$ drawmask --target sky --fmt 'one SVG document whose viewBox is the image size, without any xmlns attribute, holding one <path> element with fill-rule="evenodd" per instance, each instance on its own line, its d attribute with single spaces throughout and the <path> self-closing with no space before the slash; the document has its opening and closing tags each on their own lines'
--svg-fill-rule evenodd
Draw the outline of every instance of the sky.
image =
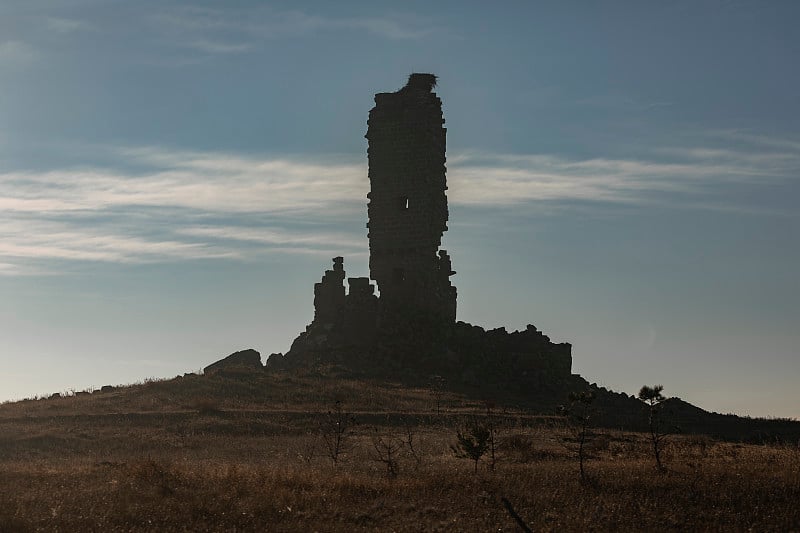
<svg viewBox="0 0 800 533">
<path fill-rule="evenodd" d="M 532 323 L 556 341 L 573 343 L 573 371 L 602 386 L 634 395 L 643 384 L 664 384 L 664 391 L 712 411 L 744 415 L 800 418 L 800 247 L 800 91 L 798 3 L 729 0 L 568 2 L 361 2 L 2 0 L 0 12 L 0 401 L 191 373 L 240 348 L 282 353 L 313 318 L 313 289 L 334 256 L 343 255 L 348 276 L 368 276 L 366 223 L 366 121 L 375 93 L 398 90 L 411 72 L 435 73 L 446 119 L 450 223 L 443 244 L 453 259 L 459 319 L 488 328 L 520 329 Z"/>
</svg>

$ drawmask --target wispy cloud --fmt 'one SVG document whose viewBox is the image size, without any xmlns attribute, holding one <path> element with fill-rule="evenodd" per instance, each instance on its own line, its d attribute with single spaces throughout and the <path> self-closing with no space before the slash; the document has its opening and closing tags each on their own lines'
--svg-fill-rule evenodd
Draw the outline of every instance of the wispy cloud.
<svg viewBox="0 0 800 533">
<path fill-rule="evenodd" d="M 263 228 L 232 226 L 207 227 L 190 227 L 178 230 L 178 233 L 198 237 L 218 239 L 225 241 L 234 240 L 281 246 L 285 249 L 294 247 L 314 250 L 322 248 L 326 251 L 331 250 L 345 250 L 356 253 L 362 250 L 365 244 L 365 240 L 343 233 L 327 232 L 314 229 L 313 233 L 297 231 L 289 231 L 278 228 Z"/>
<path fill-rule="evenodd" d="M 0 263 L 0 276 L 13 276 L 20 275 L 21 271 L 20 265 L 12 263 Z"/>
<path fill-rule="evenodd" d="M 20 263 L 32 260 L 137 263 L 217 258 L 244 259 L 270 253 L 335 255 L 345 250 L 354 256 L 365 252 L 365 238 L 321 228 L 313 223 L 362 211 L 367 190 L 365 165 L 345 162 L 303 160 L 299 158 L 258 158 L 222 153 L 171 152 L 152 148 L 112 149 L 120 163 L 119 168 L 92 168 L 0 173 L 0 259 L 2 276 L 21 273 Z M 311 215 L 299 230 L 286 227 L 298 215 Z M 225 220 L 236 219 L 238 225 L 222 222 L 209 225 L 209 221 Z M 273 218 L 266 223 L 262 220 L 266 214 Z"/>
<path fill-rule="evenodd" d="M 251 45 L 244 43 L 233 43 L 205 40 L 207 39 L 199 39 L 187 43 L 187 46 L 202 51 L 214 54 L 226 54 L 246 52 L 251 49 Z"/>
<path fill-rule="evenodd" d="M 34 47 L 23 41 L 17 40 L 7 40 L 5 41 L 0 41 L 0 65 L 4 65 L 15 66 L 27 64 L 35 60 L 38 55 Z"/>
<path fill-rule="evenodd" d="M 66 34 L 75 32 L 88 30 L 93 27 L 85 21 L 71 18 L 53 17 L 47 17 L 46 24 L 47 29 L 59 33 Z"/>
<path fill-rule="evenodd" d="M 752 133 L 740 130 L 713 130 L 707 133 L 713 136 L 732 141 L 743 143 L 746 145 L 766 148 L 772 151 L 767 153 L 774 153 L 774 150 L 788 151 L 791 154 L 797 155 L 800 151 L 800 140 Z"/>
<path fill-rule="evenodd" d="M 217 7 L 186 6 L 178 2 L 161 2 L 154 8 L 126 10 L 125 22 L 105 17 L 104 11 L 78 9 L 74 2 L 29 3 L 24 7 L 10 10 L 5 19 L 0 7 L 0 46 L 0 67 L 24 65 L 36 60 L 47 61 L 63 53 L 64 44 L 78 34 L 92 32 L 113 46 L 122 35 L 135 35 L 138 45 L 131 50 L 137 61 L 152 65 L 167 66 L 194 65 L 217 58 L 261 51 L 275 46 L 275 40 L 325 35 L 334 37 L 343 34 L 356 34 L 394 41 L 407 41 L 423 39 L 433 34 L 445 32 L 430 20 L 411 13 L 394 12 L 377 15 L 347 15 L 341 9 L 326 13 L 324 9 L 301 8 L 283 9 L 256 2 L 245 5 Z"/>
<path fill-rule="evenodd" d="M 0 175 L 0 210 L 26 212 L 57 212 L 105 209 L 130 206 L 151 207 L 166 206 L 227 213 L 308 211 L 325 206 L 340 210 L 350 207 L 367 193 L 363 179 L 366 174 L 365 164 L 352 164 L 312 162 L 286 158 L 262 159 L 230 154 L 181 152 L 169 152 L 147 148 L 118 150 L 122 165 L 150 167 L 139 172 L 90 168 L 48 171 L 39 173 L 15 172 Z"/>
<path fill-rule="evenodd" d="M 17 275 L 30 271 L 31 261 L 85 261 L 125 263 L 219 259 L 245 260 L 271 253 L 360 255 L 366 253 L 365 234 L 341 232 L 339 222 L 362 220 L 368 187 L 366 163 L 339 157 L 315 158 L 294 156 L 259 157 L 217 152 L 172 151 L 150 147 L 108 149 L 104 157 L 118 160 L 114 168 L 94 167 L 0 173 L 0 275 Z M 772 214 L 767 207 L 731 203 L 715 193 L 735 184 L 760 186 L 796 179 L 800 174 L 800 149 L 791 139 L 751 138 L 750 150 L 719 147 L 661 148 L 653 151 L 650 158 L 573 160 L 549 155 L 522 155 L 467 152 L 448 157 L 449 201 L 456 205 L 524 209 L 533 202 L 566 207 L 575 201 L 597 205 L 612 203 L 647 205 L 664 198 L 683 208 L 730 210 L 743 213 Z"/>
<path fill-rule="evenodd" d="M 574 104 L 584 107 L 622 111 L 631 111 L 638 112 L 649 111 L 662 108 L 666 108 L 674 106 L 675 102 L 662 100 L 644 101 L 619 93 L 607 93 L 587 96 L 574 101 Z"/>
<path fill-rule="evenodd" d="M 184 47 L 210 54 L 225 54 L 246 52 L 264 42 L 275 39 L 303 36 L 324 32 L 362 32 L 381 38 L 393 40 L 414 40 L 423 38 L 435 32 L 436 28 L 427 21 L 415 16 L 394 14 L 379 17 L 341 16 L 324 15 L 303 10 L 280 10 L 263 6 L 225 10 L 212 8 L 183 6 L 166 8 L 155 14 L 152 19 L 164 38 Z"/>
<path fill-rule="evenodd" d="M 757 184 L 769 179 L 777 180 L 794 179 L 800 171 L 800 151 L 752 152 L 713 148 L 675 148 L 655 150 L 660 157 L 648 159 L 604 159 L 571 160 L 547 155 L 508 155 L 468 153 L 449 158 L 449 182 L 452 201 L 473 205 L 501 205 L 518 204 L 533 201 L 568 201 L 575 200 L 638 203 L 650 202 L 654 193 L 665 192 L 688 196 L 708 192 L 714 187 L 752 183 Z"/>
<path fill-rule="evenodd" d="M 98 227 L 66 221 L 25 220 L 3 217 L 0 233 L 0 256 L 9 259 L 46 259 L 96 261 L 123 263 L 139 263 L 177 259 L 235 257 L 235 252 L 203 243 L 156 239 L 148 239 L 142 236 L 126 235 L 124 229 L 109 227 Z"/>
<path fill-rule="evenodd" d="M 369 17 L 347 17 L 341 18 L 310 15 L 300 11 L 285 13 L 286 21 L 297 31 L 348 30 L 363 31 L 381 37 L 398 40 L 409 40 L 423 38 L 433 33 L 435 29 L 426 24 L 415 26 L 409 21 L 400 19 L 396 17 L 389 18 Z"/>
<path fill-rule="evenodd" d="M 652 102 L 645 105 L 645 108 L 649 110 L 652 109 L 671 107 L 675 105 L 675 103 L 674 102 L 664 101 L 655 101 L 657 102 Z"/>
</svg>

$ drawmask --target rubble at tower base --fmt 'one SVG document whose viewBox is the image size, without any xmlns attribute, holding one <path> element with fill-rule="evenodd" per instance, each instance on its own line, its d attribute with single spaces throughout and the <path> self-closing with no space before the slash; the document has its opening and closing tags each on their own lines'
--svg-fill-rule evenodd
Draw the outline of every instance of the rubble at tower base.
<svg viewBox="0 0 800 533">
<path fill-rule="evenodd" d="M 315 319 L 294 341 L 286 354 L 273 354 L 267 361 L 267 369 L 293 369 L 335 365 L 351 374 L 391 379 L 413 384 L 426 383 L 434 376 L 439 376 L 451 384 L 467 388 L 485 390 L 497 387 L 497 393 L 512 394 L 534 394 L 563 389 L 571 378 L 571 344 L 554 342 L 532 325 L 521 331 L 508 332 L 505 328 L 487 330 L 461 321 L 449 323 L 435 316 L 403 313 L 382 308 L 380 299 L 368 291 L 354 291 L 351 277 L 349 294 L 336 291 L 339 307 L 332 307 L 317 294 L 319 305 Z M 334 261 L 334 273 L 342 264 L 337 257 Z M 320 286 L 330 282 L 329 270 Z M 338 278 L 344 280 L 344 270 Z"/>
</svg>

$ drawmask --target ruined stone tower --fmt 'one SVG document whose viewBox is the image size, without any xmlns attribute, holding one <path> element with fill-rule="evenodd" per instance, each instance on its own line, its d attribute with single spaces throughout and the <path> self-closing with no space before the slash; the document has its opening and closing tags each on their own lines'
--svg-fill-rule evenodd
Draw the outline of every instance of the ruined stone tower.
<svg viewBox="0 0 800 533">
<path fill-rule="evenodd" d="M 518 390 L 527 395 L 548 390 L 563 393 L 562 384 L 571 377 L 571 346 L 566 343 L 556 344 L 530 324 L 524 331 L 507 332 L 504 327 L 491 330 L 456 321 L 456 288 L 449 283 L 453 273 L 449 255 L 439 247 L 448 222 L 445 167 L 446 132 L 440 99 L 433 91 L 437 78 L 431 74 L 411 74 L 405 87 L 395 92 L 375 94 L 375 107 L 370 111 L 367 130 L 369 167 L 368 224 L 370 278 L 378 285 L 379 297 L 369 278 L 346 278 L 343 257 L 333 257 L 333 264 L 314 288 L 314 320 L 294 341 L 287 355 L 272 354 L 267 366 L 275 369 L 333 364 L 368 375 L 405 379 L 417 383 L 433 375 L 443 376 L 451 382 L 490 391 L 493 397 Z"/>
<path fill-rule="evenodd" d="M 390 313 L 410 314 L 454 322 L 456 315 L 456 288 L 451 285 L 449 278 L 454 274 L 447 251 L 439 249 L 443 233 L 447 230 L 448 210 L 446 193 L 445 160 L 446 136 L 440 98 L 432 91 L 436 83 L 435 75 L 414 73 L 410 76 L 406 86 L 394 93 L 378 93 L 375 97 L 375 106 L 370 112 L 367 131 L 370 187 L 367 224 L 370 250 L 370 277 L 377 282 L 383 310 Z"/>
</svg>

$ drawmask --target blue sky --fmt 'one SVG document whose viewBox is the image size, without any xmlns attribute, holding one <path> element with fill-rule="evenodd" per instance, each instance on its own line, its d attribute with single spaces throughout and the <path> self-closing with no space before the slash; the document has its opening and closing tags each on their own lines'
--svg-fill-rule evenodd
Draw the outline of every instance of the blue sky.
<svg viewBox="0 0 800 533">
<path fill-rule="evenodd" d="M 63 0 L 5 0 L 0 6 L 0 352 L 0 400 L 195 371 L 238 348 L 282 353 L 313 316 L 313 288 L 334 255 L 343 255 L 349 276 L 367 275 L 365 123 L 374 93 L 397 90 L 412 71 L 436 73 L 448 128 L 448 176 L 451 221 L 443 243 L 452 255 L 459 295 L 459 318 L 479 325 L 517 329 L 530 322 L 559 342 L 573 342 L 574 371 L 609 388 L 634 393 L 644 384 L 663 383 L 665 391 L 708 409 L 749 415 L 800 417 L 798 202 L 800 198 L 800 100 L 798 8 L 793 2 L 509 2 L 500 7 L 478 2 L 207 2 Z"/>
</svg>

